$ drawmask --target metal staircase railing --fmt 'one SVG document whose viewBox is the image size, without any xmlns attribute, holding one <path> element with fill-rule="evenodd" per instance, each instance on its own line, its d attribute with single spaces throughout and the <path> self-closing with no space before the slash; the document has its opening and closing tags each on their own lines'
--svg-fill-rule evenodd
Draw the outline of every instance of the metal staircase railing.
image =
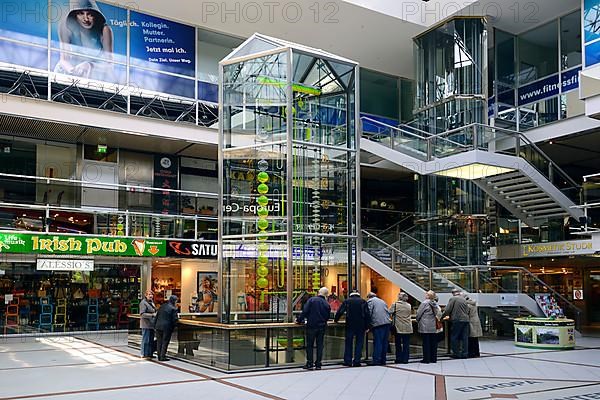
<svg viewBox="0 0 600 400">
<path fill-rule="evenodd" d="M 453 288 L 458 287 L 469 293 L 490 294 L 524 294 L 535 300 L 535 295 L 539 293 L 551 294 L 563 309 L 565 315 L 573 319 L 577 330 L 582 326 L 583 311 L 561 294 L 524 267 L 475 265 L 467 266 L 462 265 L 422 242 L 405 233 L 399 235 L 426 249 L 437 257 L 445 261 L 447 265 L 440 267 L 431 267 L 422 262 L 418 254 L 413 254 L 404 247 L 397 248 L 363 229 L 363 250 L 383 262 L 394 271 L 402 275 L 425 290 L 431 289 L 440 293 L 447 293 Z M 498 308 L 511 307 L 510 301 L 505 304 L 498 304 Z M 513 306 L 521 307 L 518 303 Z"/>
<path fill-rule="evenodd" d="M 535 295 L 539 293 L 545 293 L 553 296 L 563 310 L 565 315 L 573 319 L 578 330 L 581 325 L 584 312 L 565 297 L 526 268 L 517 266 L 485 266 L 467 266 L 430 268 L 434 272 L 451 280 L 469 292 L 474 293 L 488 293 L 525 294 L 535 300 Z"/>
<path fill-rule="evenodd" d="M 521 133 L 507 129 L 475 123 L 434 135 L 420 135 L 363 116 L 361 120 L 362 125 L 368 124 L 370 132 L 363 131 L 363 137 L 385 146 L 412 156 L 423 161 L 431 161 L 448 157 L 469 151 L 480 150 L 519 157 L 525 160 L 577 205 L 581 203 L 582 188 L 561 168 L 555 163 L 534 143 Z M 373 127 L 379 127 L 378 131 L 374 131 Z"/>
<path fill-rule="evenodd" d="M 393 271 L 402 275 L 418 286 L 425 290 L 432 290 L 440 292 L 449 292 L 452 288 L 457 287 L 453 282 L 449 282 L 446 278 L 441 275 L 436 273 L 426 265 L 395 247 L 385 242 L 367 231 L 362 231 L 363 237 L 362 250 L 368 253 L 383 263 Z"/>
</svg>

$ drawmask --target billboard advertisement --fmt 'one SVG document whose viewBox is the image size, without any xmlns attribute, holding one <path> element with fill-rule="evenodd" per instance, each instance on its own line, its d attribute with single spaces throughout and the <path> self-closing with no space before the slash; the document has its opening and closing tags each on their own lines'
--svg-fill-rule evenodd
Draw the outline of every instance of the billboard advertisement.
<svg viewBox="0 0 600 400">
<path fill-rule="evenodd" d="M 589 67 L 600 63 L 600 0 L 583 0 L 583 6 L 582 10 L 583 14 L 583 34 L 585 54 L 585 66 Z"/>
<path fill-rule="evenodd" d="M 195 48 L 195 28 L 190 26 L 170 21 L 131 10 L 130 20 L 131 65 L 163 72 L 168 72 L 195 78 L 195 65 L 196 61 Z"/>
<path fill-rule="evenodd" d="M 47 0 L 24 0 L 17 2 L 11 2 L 4 0 L 0 0 L 1 7 L 0 37 L 24 42 L 24 43 L 41 45 L 46 46 L 48 33 L 48 19 L 52 17 Z"/>
<path fill-rule="evenodd" d="M 52 72 L 71 78 L 78 78 L 122 85 L 128 84 L 136 88 L 194 99 L 196 95 L 196 29 L 192 26 L 182 24 L 95 0 L 32 0 L 13 2 L 1 0 L 3 21 L 0 25 L 0 62 Z"/>
<path fill-rule="evenodd" d="M 127 48 L 127 10 L 92 0 L 53 0 L 53 9 L 57 11 L 59 15 L 51 20 L 51 44 L 52 52 L 50 69 L 54 72 L 70 76 L 122 84 L 126 84 L 126 67 L 119 68 L 116 63 L 126 64 Z"/>
</svg>

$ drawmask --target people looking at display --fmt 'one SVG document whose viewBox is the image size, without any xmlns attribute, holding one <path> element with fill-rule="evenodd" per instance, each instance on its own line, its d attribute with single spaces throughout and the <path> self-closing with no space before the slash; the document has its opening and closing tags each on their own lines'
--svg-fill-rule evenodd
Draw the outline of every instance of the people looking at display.
<svg viewBox="0 0 600 400">
<path fill-rule="evenodd" d="M 343 366 L 361 366 L 361 361 L 365 332 L 368 325 L 369 315 L 366 301 L 360 297 L 360 293 L 354 288 L 346 300 L 341 305 L 334 317 L 334 322 L 338 322 L 341 316 L 345 314 L 345 337 L 344 360 Z"/>
<path fill-rule="evenodd" d="M 400 292 L 398 295 L 398 300 L 390 306 L 389 310 L 392 320 L 392 331 L 395 337 L 395 364 L 407 364 L 409 359 L 410 349 L 410 336 L 413 332 L 411 317 L 412 313 L 412 305 L 408 302 L 409 298 L 406 293 Z"/>
<path fill-rule="evenodd" d="M 154 327 L 157 308 L 153 300 L 154 295 L 151 290 L 147 290 L 144 298 L 140 303 L 139 307 L 140 317 L 140 327 L 142 332 L 141 349 L 141 357 L 147 359 L 153 358 L 154 346 Z"/>
<path fill-rule="evenodd" d="M 377 288 L 373 287 L 367 296 L 367 301 L 362 299 L 357 289 L 353 289 L 346 300 L 342 302 L 333 319 L 336 324 L 345 316 L 345 341 L 343 366 L 356 367 L 361 366 L 365 335 L 369 330 L 373 332 L 373 349 L 371 365 L 385 365 L 389 346 L 389 335 L 391 331 L 394 335 L 396 364 L 408 364 L 410 356 L 410 340 L 413 333 L 412 318 L 412 308 L 408 294 L 400 291 L 397 300 L 388 307 L 385 301 L 377 296 Z M 478 340 L 483 334 L 475 300 L 455 289 L 452 296 L 443 314 L 435 292 L 429 290 L 416 312 L 416 320 L 422 340 L 423 363 L 437 363 L 438 336 L 443 330 L 443 320 L 448 319 L 453 323 L 454 331 L 450 333 L 452 337 L 451 344 L 454 358 L 479 357 L 479 345 Z M 140 305 L 142 336 L 141 355 L 145 358 L 152 358 L 153 347 L 156 347 L 159 361 L 166 361 L 167 348 L 178 320 L 177 307 L 177 296 L 172 296 L 157 310 L 153 300 L 153 293 L 149 290 Z M 296 320 L 298 324 L 306 324 L 306 362 L 303 368 L 307 370 L 321 370 L 327 324 L 332 314 L 331 306 L 328 301 L 329 290 L 325 287 L 321 287 L 316 296 L 308 298 Z M 464 342 L 463 334 L 467 332 L 468 344 Z M 157 344 L 153 346 L 153 336 L 157 337 Z M 461 323 L 466 323 L 466 329 Z"/>
<path fill-rule="evenodd" d="M 437 336 L 439 328 L 439 322 L 442 316 L 442 312 L 436 300 L 436 296 L 435 292 L 430 290 L 431 291 L 426 292 L 424 301 L 420 305 L 417 311 L 416 318 L 418 325 L 418 330 L 422 337 L 422 346 L 423 358 L 420 363 L 428 364 L 437 362 L 437 354 L 438 340 Z"/>
<path fill-rule="evenodd" d="M 329 291 L 325 286 L 318 290 L 318 295 L 310 298 L 305 304 L 301 313 L 295 321 L 300 324 L 306 322 L 306 336 L 307 340 L 306 347 L 306 363 L 303 368 L 309 370 L 315 369 L 320 370 L 322 366 L 322 361 L 325 331 L 330 315 L 331 309 L 327 299 Z M 316 361 L 314 358 L 314 351 L 316 341 Z"/>
<path fill-rule="evenodd" d="M 483 332 L 477 308 L 476 301 L 468 296 L 464 296 L 469 309 L 469 327 L 470 329 L 468 341 L 468 358 L 475 358 L 480 357 L 479 342 L 479 337 L 483 337 Z"/>
<path fill-rule="evenodd" d="M 462 295 L 461 290 L 455 288 L 452 291 L 452 296 L 444 310 L 442 318 L 451 322 L 451 327 L 450 331 L 451 337 L 452 358 L 456 358 L 463 359 L 468 357 L 468 341 L 470 328 L 469 325 L 470 320 L 469 315 L 469 307 L 465 299 Z"/>
<path fill-rule="evenodd" d="M 166 356 L 167 349 L 173 332 L 176 326 L 178 319 L 177 301 L 178 299 L 176 295 L 171 295 L 166 303 L 163 303 L 156 314 L 155 330 L 157 341 L 157 345 L 158 361 L 166 361 L 170 360 Z"/>
<path fill-rule="evenodd" d="M 370 317 L 370 329 L 373 333 L 373 346 L 372 365 L 385 365 L 391 321 L 390 320 L 390 313 L 387 304 L 377 296 L 377 288 L 373 287 L 367 297 L 368 297 L 367 303 Z"/>
</svg>

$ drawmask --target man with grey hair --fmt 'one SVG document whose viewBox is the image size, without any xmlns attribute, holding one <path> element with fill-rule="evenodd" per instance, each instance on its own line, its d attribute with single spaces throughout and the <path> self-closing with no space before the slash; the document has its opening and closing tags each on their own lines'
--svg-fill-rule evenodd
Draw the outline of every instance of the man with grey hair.
<svg viewBox="0 0 600 400">
<path fill-rule="evenodd" d="M 315 369 L 320 370 L 322 365 L 322 360 L 324 343 L 324 339 L 327 322 L 330 316 L 331 308 L 327 301 L 327 296 L 329 295 L 329 291 L 325 286 L 318 290 L 318 295 L 310 298 L 304 306 L 302 312 L 295 321 L 301 325 L 306 319 L 306 363 L 303 368 L 309 370 Z M 316 359 L 313 363 L 314 351 L 316 341 Z"/>
<path fill-rule="evenodd" d="M 452 295 L 444 311 L 442 318 L 450 320 L 451 324 L 450 338 L 452 351 L 451 358 L 467 358 L 468 353 L 469 323 L 469 307 L 465 299 L 462 295 L 461 290 L 456 288 L 452 290 Z"/>
<path fill-rule="evenodd" d="M 373 346 L 372 365 L 385 365 L 388 344 L 391 320 L 387 304 L 381 299 L 377 297 L 377 287 L 372 287 L 371 291 L 368 295 L 367 303 L 369 314 L 371 329 L 373 333 Z"/>
</svg>

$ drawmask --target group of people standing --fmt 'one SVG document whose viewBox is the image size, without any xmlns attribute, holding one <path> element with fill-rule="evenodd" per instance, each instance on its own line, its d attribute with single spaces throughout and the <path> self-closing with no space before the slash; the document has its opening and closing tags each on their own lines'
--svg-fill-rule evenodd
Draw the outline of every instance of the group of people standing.
<svg viewBox="0 0 600 400">
<path fill-rule="evenodd" d="M 142 333 L 141 350 L 141 357 L 145 359 L 154 359 L 153 354 L 156 350 L 159 361 L 166 361 L 170 360 L 166 356 L 167 349 L 173 332 L 176 326 L 178 320 L 177 297 L 173 295 L 169 297 L 168 301 L 164 303 L 158 309 L 153 300 L 154 296 L 153 291 L 149 290 L 145 293 L 145 297 L 140 303 L 140 325 Z"/>
<path fill-rule="evenodd" d="M 378 297 L 376 288 L 372 288 L 366 300 L 362 299 L 358 290 L 353 290 L 341 305 L 334 317 L 336 323 L 345 314 L 345 344 L 343 365 L 351 367 L 361 366 L 364 341 L 367 333 L 372 331 L 373 339 L 372 361 L 368 365 L 385 365 L 390 333 L 394 334 L 395 350 L 395 364 L 407 364 L 410 356 L 410 338 L 413 333 L 412 316 L 412 306 L 406 293 L 400 292 L 397 301 L 388 307 L 385 301 Z M 453 358 L 479 357 L 479 347 L 478 338 L 482 336 L 482 329 L 475 301 L 470 299 L 458 290 L 452 290 L 453 295 L 442 313 L 435 292 L 428 291 L 416 312 L 417 329 L 422 338 L 423 363 L 436 363 L 438 343 L 444 328 L 443 320 L 450 320 L 450 338 Z M 321 369 L 325 331 L 331 310 L 327 301 L 328 289 L 324 287 L 319 290 L 318 295 L 309 299 L 297 319 L 297 323 L 307 323 L 306 363 L 303 368 L 308 370 Z M 316 343 L 316 360 L 313 358 Z"/>
</svg>

